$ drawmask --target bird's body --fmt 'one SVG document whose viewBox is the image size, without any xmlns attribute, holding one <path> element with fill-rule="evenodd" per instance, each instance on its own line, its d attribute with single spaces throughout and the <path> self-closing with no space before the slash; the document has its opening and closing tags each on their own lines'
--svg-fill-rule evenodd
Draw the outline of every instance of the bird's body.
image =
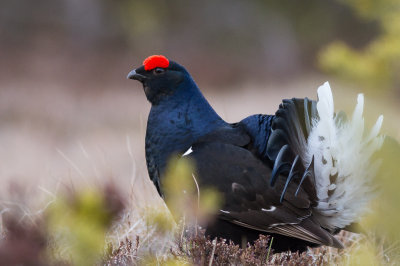
<svg viewBox="0 0 400 266">
<path fill-rule="evenodd" d="M 163 180 L 168 160 L 176 154 L 192 159 L 196 166 L 196 178 L 200 187 L 214 187 L 223 197 L 223 204 L 207 227 L 206 234 L 227 238 L 239 243 L 244 240 L 253 241 L 261 234 L 269 234 L 275 237 L 273 248 L 277 251 L 289 250 L 303 250 L 308 246 L 328 245 L 340 248 L 341 244 L 332 234 L 355 221 L 357 217 L 366 207 L 366 198 L 371 190 L 369 182 L 374 173 L 367 163 L 371 155 L 382 144 L 382 138 L 378 136 L 381 118 L 367 139 L 363 137 L 362 105 L 357 107 L 351 123 L 347 123 L 333 112 L 333 102 L 328 83 L 319 88 L 319 103 L 305 99 L 284 100 L 275 115 L 254 115 L 234 124 L 230 124 L 221 119 L 208 103 L 187 71 L 176 63 L 159 56 L 146 59 L 143 66 L 131 72 L 128 77 L 142 81 L 148 100 L 153 104 L 148 119 L 146 138 L 146 157 L 149 174 L 159 193 L 163 196 Z M 347 162 L 342 161 L 354 151 L 358 154 L 360 165 L 349 167 Z M 355 137 L 361 138 L 349 151 L 345 152 L 339 149 Z M 349 184 L 359 187 L 345 187 Z M 356 176 L 362 174 L 368 176 Z"/>
<path fill-rule="evenodd" d="M 160 174 L 164 172 L 168 161 L 173 154 L 185 152 L 198 138 L 217 128 L 229 125 L 221 119 L 211 107 L 206 100 L 196 88 L 193 79 L 188 79 L 180 84 L 178 90 L 182 90 L 182 92 L 169 95 L 168 100 L 163 100 L 152 106 L 148 119 L 146 134 L 146 157 L 148 169 L 150 177 L 156 186 L 161 195 L 159 184 Z"/>
</svg>

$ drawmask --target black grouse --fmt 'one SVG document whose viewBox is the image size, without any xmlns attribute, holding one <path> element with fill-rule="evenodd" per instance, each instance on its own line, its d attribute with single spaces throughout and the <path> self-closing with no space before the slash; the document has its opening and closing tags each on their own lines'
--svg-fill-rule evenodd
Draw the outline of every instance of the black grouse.
<svg viewBox="0 0 400 266">
<path fill-rule="evenodd" d="M 213 187 L 224 196 L 224 203 L 206 229 L 208 235 L 222 237 L 240 244 L 243 239 L 254 241 L 261 233 L 274 236 L 273 247 L 276 251 L 303 250 L 308 246 L 326 245 L 338 248 L 344 247 L 333 235 L 357 221 L 368 208 L 367 204 L 372 194 L 371 181 L 378 165 L 370 161 L 371 156 L 382 144 L 383 138 L 379 133 L 383 118 L 379 117 L 375 125 L 369 133 L 364 132 L 363 107 L 363 95 L 359 94 L 353 115 L 348 120 L 343 112 L 335 113 L 331 89 L 327 82 L 318 88 L 318 101 L 294 98 L 283 101 L 274 115 L 253 115 L 233 124 L 225 122 L 213 109 L 203 96 L 193 79 L 183 66 L 162 56 L 156 55 L 147 58 L 140 67 L 130 72 L 128 78 L 140 81 L 143 85 L 146 96 L 152 106 L 148 118 L 145 145 L 148 173 L 160 195 L 163 196 L 163 179 L 169 159 L 175 154 L 191 158 L 196 164 L 196 178 L 200 186 Z"/>
</svg>

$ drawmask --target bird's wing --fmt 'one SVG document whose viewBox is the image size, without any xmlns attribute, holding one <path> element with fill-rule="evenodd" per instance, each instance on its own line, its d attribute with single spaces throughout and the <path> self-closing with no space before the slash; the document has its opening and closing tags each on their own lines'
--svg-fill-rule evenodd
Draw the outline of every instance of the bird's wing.
<svg viewBox="0 0 400 266">
<path fill-rule="evenodd" d="M 270 186 L 269 181 L 271 170 L 266 166 L 247 149 L 233 144 L 216 141 L 217 142 L 203 142 L 192 145 L 192 151 L 188 156 L 196 161 L 196 171 L 195 176 L 200 187 L 213 187 L 222 194 L 225 201 L 218 214 L 218 218 L 228 221 L 237 225 L 263 232 L 275 233 L 300 239 L 318 244 L 340 246 L 335 238 L 311 220 L 311 202 L 307 193 L 300 187 L 296 197 L 297 184 L 289 184 L 283 202 L 280 201 L 281 191 L 285 185 L 284 179 L 278 179 L 274 187 Z"/>
<path fill-rule="evenodd" d="M 260 219 L 260 212 L 253 213 L 247 212 L 239 215 L 232 214 L 234 215 L 229 216 L 225 213 L 222 213 L 219 218 L 229 221 L 234 224 L 262 232 L 277 234 L 299 239 L 315 244 L 320 245 L 324 245 L 331 246 L 337 248 L 344 248 L 341 242 L 337 240 L 334 236 L 314 223 L 309 219 L 302 221 L 294 223 L 278 223 L 272 224 L 268 226 L 256 226 L 252 225 L 252 219 L 249 223 L 240 218 L 256 217 Z M 232 217 L 237 216 L 234 218 Z"/>
<path fill-rule="evenodd" d="M 246 192 L 244 187 L 242 187 L 238 184 L 234 184 L 230 198 L 236 205 L 228 203 L 227 206 L 219 210 L 218 218 L 225 220 L 237 225 L 262 232 L 273 233 L 300 239 L 312 243 L 323 245 L 333 246 L 339 248 L 343 248 L 342 244 L 338 241 L 328 232 L 319 225 L 313 221 L 312 217 L 311 208 L 299 208 L 293 205 L 291 200 L 286 200 L 281 204 L 277 203 L 275 198 L 275 203 L 270 202 L 267 195 L 256 194 L 253 198 L 243 196 Z M 284 184 L 277 184 L 277 188 Z"/>
</svg>

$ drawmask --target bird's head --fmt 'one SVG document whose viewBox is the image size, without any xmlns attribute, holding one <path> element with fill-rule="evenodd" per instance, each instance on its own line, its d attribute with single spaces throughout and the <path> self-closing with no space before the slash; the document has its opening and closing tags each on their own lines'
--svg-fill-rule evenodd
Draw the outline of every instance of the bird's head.
<svg viewBox="0 0 400 266">
<path fill-rule="evenodd" d="M 152 55 L 144 60 L 143 65 L 133 70 L 128 74 L 127 78 L 137 80 L 142 83 L 147 99 L 154 105 L 158 104 L 162 100 L 175 93 L 182 87 L 182 83 L 187 82 L 193 82 L 189 74 L 184 67 L 172 61 L 168 60 L 165 56 L 159 55 Z"/>
</svg>

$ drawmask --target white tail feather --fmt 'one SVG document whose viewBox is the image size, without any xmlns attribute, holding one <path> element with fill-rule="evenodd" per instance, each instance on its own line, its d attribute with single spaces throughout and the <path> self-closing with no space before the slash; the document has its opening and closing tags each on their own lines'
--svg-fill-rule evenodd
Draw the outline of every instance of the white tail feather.
<svg viewBox="0 0 400 266">
<path fill-rule="evenodd" d="M 362 94 L 358 95 L 356 106 L 350 121 L 341 121 L 334 113 L 334 106 L 332 94 L 329 83 L 325 82 L 318 90 L 318 98 L 317 109 L 320 120 L 313 121 L 313 126 L 308 139 L 306 161 L 309 165 L 313 156 L 315 160 L 314 168 L 317 194 L 319 202 L 315 209 L 315 218 L 327 229 L 343 228 L 355 221 L 367 210 L 369 201 L 373 194 L 373 188 L 371 182 L 379 166 L 379 162 L 370 162 L 371 156 L 382 146 L 383 138 L 379 133 L 384 117 L 380 116 L 369 134 L 364 133 L 364 121 L 363 117 L 364 99 Z"/>
</svg>

